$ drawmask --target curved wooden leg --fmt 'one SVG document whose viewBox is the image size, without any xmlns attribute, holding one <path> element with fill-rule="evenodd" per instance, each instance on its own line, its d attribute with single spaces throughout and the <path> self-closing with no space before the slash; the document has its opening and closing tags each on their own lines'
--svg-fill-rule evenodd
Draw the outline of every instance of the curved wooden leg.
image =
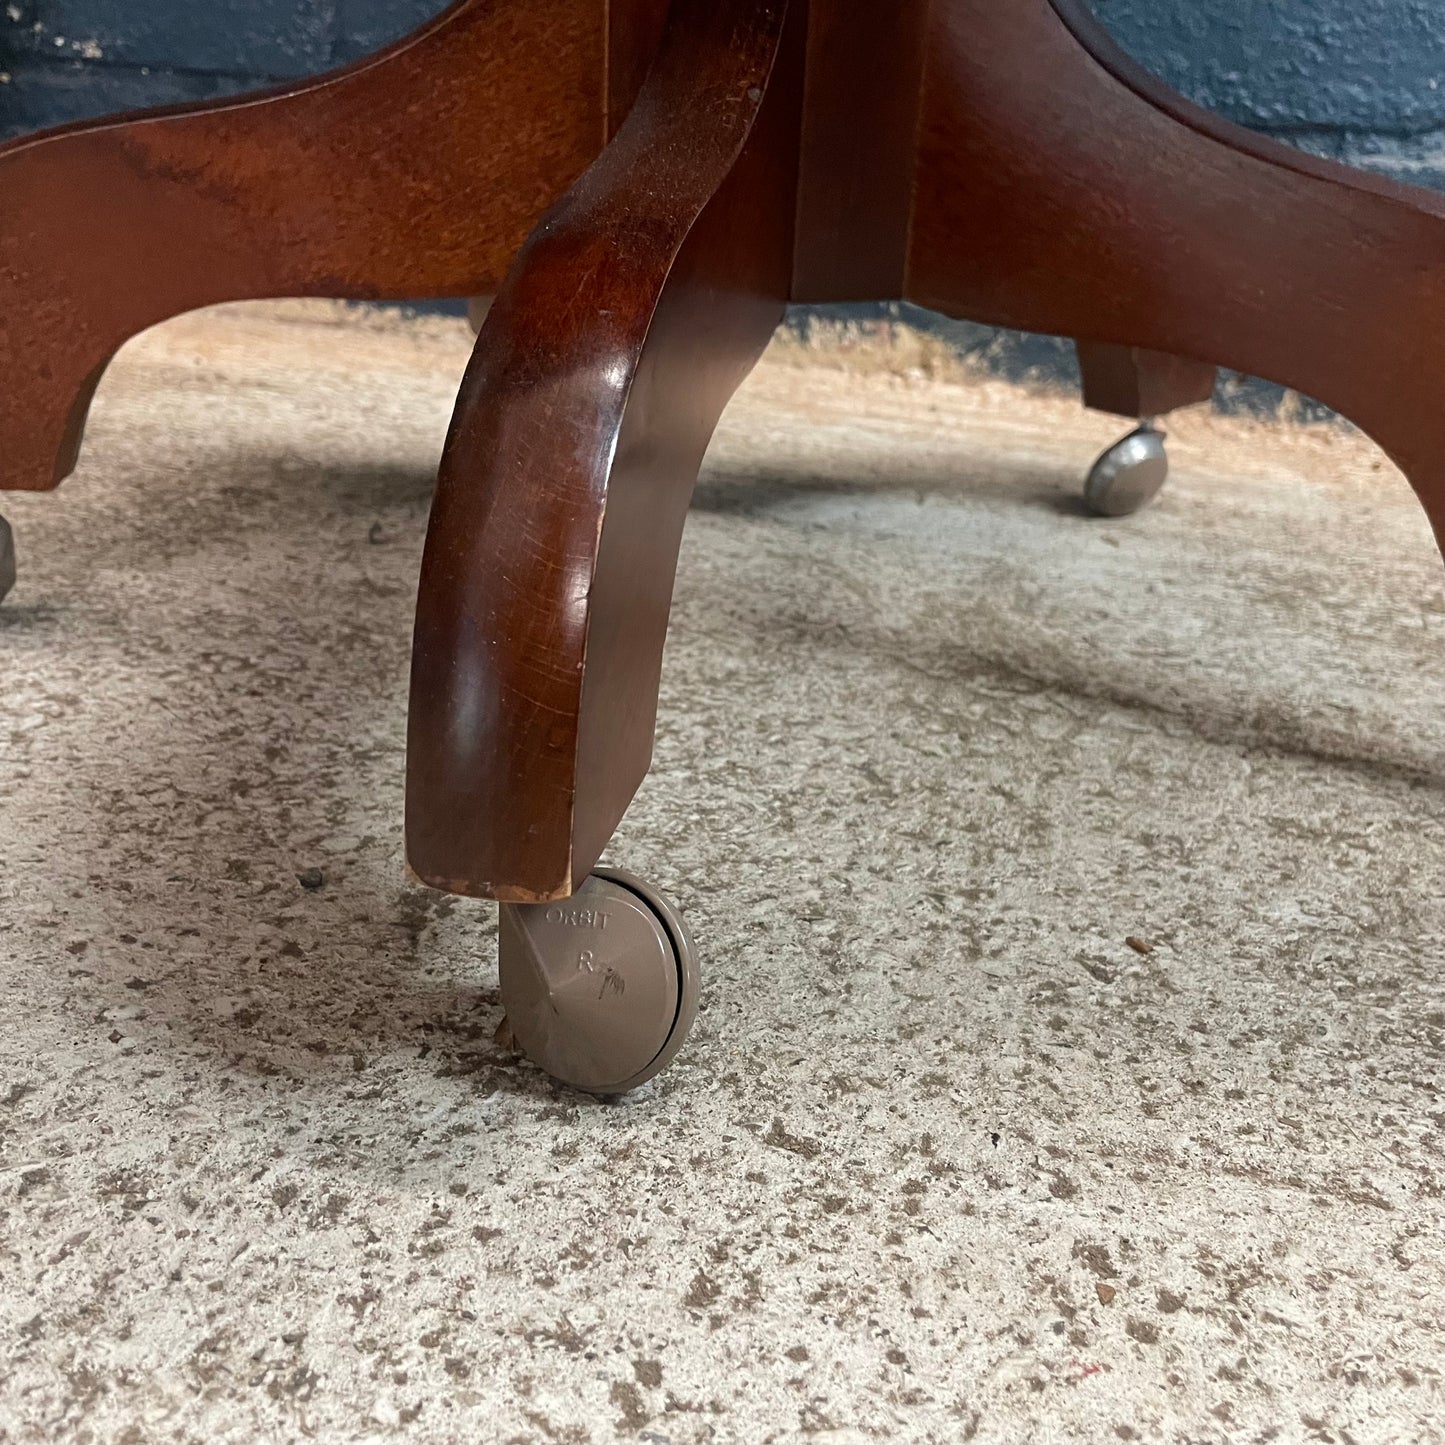
<svg viewBox="0 0 1445 1445">
<path fill-rule="evenodd" d="M 565 896 L 588 875 L 649 766 L 663 645 L 685 513 L 705 448 L 726 402 L 760 355 L 782 314 L 791 270 L 801 83 L 801 38 L 780 0 L 676 0 L 656 65 L 615 141 L 531 236 L 497 297 L 477 344 L 448 442 L 425 553 L 416 627 L 408 749 L 407 848 L 410 867 L 427 884 L 453 892 L 527 903 Z"/>
<path fill-rule="evenodd" d="M 991 323 L 1158 351 L 1233 367 L 1300 389 L 1357 421 L 1401 465 L 1445 538 L 1445 408 L 1439 400 L 1445 350 L 1445 199 L 1311 158 L 1248 133 L 1186 103 L 1121 55 L 1088 15 L 1083 0 L 939 0 L 930 19 L 906 295 L 924 305 Z"/>
<path fill-rule="evenodd" d="M 331 76 L 257 97 L 69 127 L 0 147 L 0 346 L 6 373 L 0 392 L 0 487 L 40 490 L 55 485 L 74 465 L 88 404 L 109 358 L 133 334 L 182 311 L 225 300 L 304 295 L 368 298 L 463 296 L 492 290 L 534 220 L 600 151 L 606 136 L 607 7 L 603 0 L 461 0 L 446 14 L 379 56 Z"/>
</svg>

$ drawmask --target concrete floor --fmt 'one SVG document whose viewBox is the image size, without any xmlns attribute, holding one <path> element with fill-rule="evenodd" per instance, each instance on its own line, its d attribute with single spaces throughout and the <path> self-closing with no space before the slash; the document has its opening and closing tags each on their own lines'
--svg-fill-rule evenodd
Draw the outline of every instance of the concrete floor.
<svg viewBox="0 0 1445 1445">
<path fill-rule="evenodd" d="M 1445 1103 L 1445 807 L 1442 802 L 1445 575 L 1405 486 L 1359 437 L 1185 417 L 1176 427 L 1177 480 L 1154 511 L 1122 523 L 1085 521 L 1073 500 L 1083 467 L 1116 424 L 909 356 L 777 348 L 727 418 L 691 517 L 668 656 L 657 765 L 610 854 L 670 890 L 690 915 L 708 968 L 699 1027 L 675 1070 L 621 1106 L 570 1095 L 497 1047 L 493 910 L 416 889 L 402 878 L 402 769 L 409 618 L 432 473 L 468 342 L 459 324 L 342 320 L 328 307 L 245 308 L 177 322 L 129 349 L 102 390 L 82 471 L 54 495 L 7 498 L 23 569 L 0 626 L 0 1441 L 788 1441 L 1420 1441 L 1445 1439 Z"/>
</svg>

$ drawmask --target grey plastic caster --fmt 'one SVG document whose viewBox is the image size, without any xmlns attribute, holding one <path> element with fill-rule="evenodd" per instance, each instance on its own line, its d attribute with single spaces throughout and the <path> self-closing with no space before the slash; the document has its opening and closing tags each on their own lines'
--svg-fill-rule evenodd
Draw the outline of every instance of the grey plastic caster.
<svg viewBox="0 0 1445 1445">
<path fill-rule="evenodd" d="M 501 997 L 512 1040 L 519 1049 L 551 1076 L 580 1090 L 602 1096 L 620 1095 L 651 1079 L 673 1061 L 695 1021 L 699 997 L 699 976 L 693 939 L 675 906 L 642 880 L 620 869 L 599 868 L 569 900 L 551 904 L 501 905 L 499 956 Z"/>
<path fill-rule="evenodd" d="M 1145 423 L 1105 451 L 1094 464 L 1085 485 L 1084 497 L 1089 509 L 1102 517 L 1121 517 L 1135 513 L 1153 501 L 1167 481 L 1169 466 L 1164 433 L 1150 422 Z"/>
<path fill-rule="evenodd" d="M 1 602 L 16 582 L 16 566 L 13 533 L 9 523 L 0 516 L 0 600 Z"/>
</svg>

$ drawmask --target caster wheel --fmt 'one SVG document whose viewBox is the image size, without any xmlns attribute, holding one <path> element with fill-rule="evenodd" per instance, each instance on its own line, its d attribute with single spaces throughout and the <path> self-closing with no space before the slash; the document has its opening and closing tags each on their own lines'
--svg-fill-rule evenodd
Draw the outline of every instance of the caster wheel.
<svg viewBox="0 0 1445 1445">
<path fill-rule="evenodd" d="M 569 900 L 550 904 L 505 904 L 501 906 L 499 955 L 501 999 L 515 1046 L 551 1076 L 580 1090 L 603 1096 L 622 1094 L 655 1076 L 672 1062 L 695 1021 L 699 997 L 699 977 L 693 940 L 676 908 L 642 880 L 620 869 L 599 868 Z"/>
<path fill-rule="evenodd" d="M 0 601 L 4 598 L 13 586 L 16 579 L 16 564 L 12 527 L 0 516 Z"/>
<path fill-rule="evenodd" d="M 1105 451 L 1095 463 L 1086 482 L 1084 496 L 1087 505 L 1096 514 L 1107 517 L 1123 517 L 1139 511 L 1156 497 L 1167 479 L 1169 466 L 1164 433 L 1146 421 L 1136 430 Z"/>
</svg>

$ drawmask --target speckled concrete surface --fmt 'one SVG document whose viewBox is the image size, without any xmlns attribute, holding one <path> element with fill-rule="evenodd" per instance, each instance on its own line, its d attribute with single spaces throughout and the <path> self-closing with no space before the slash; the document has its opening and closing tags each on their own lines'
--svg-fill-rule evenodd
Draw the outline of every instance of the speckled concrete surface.
<svg viewBox="0 0 1445 1445">
<path fill-rule="evenodd" d="M 775 354 L 729 414 L 691 518 L 668 661 L 657 766 L 611 854 L 674 892 L 698 932 L 708 970 L 700 1024 L 677 1068 L 626 1104 L 606 1106 L 563 1092 L 497 1047 L 493 914 L 402 880 L 401 791 L 408 618 L 433 466 L 467 345 L 459 326 L 342 325 L 325 309 L 292 307 L 189 318 L 132 347 L 105 385 L 82 471 L 55 495 L 8 498 L 23 572 L 0 620 L 0 1437 L 3 1441 L 781 1441 L 1418 1441 L 1442 1439 L 1442 1138 L 1445 579 L 1409 493 L 1360 439 L 1184 419 L 1175 485 L 1155 511 L 1126 523 L 1086 522 L 1071 502 L 1082 465 L 1116 428 L 1067 401 Z"/>
</svg>

